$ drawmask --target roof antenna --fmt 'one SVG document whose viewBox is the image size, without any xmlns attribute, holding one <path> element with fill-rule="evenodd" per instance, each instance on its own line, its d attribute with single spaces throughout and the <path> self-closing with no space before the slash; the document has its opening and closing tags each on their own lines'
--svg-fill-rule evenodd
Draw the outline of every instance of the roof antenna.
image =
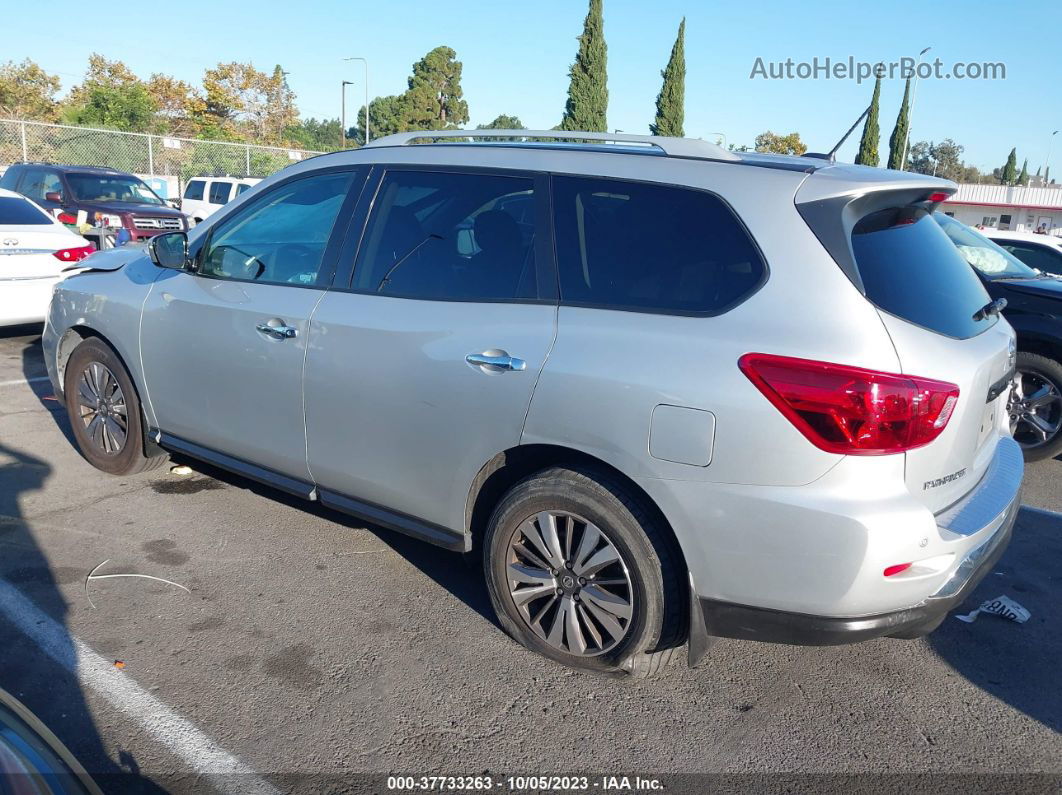
<svg viewBox="0 0 1062 795">
<path fill-rule="evenodd" d="M 827 160 L 832 163 L 836 161 L 836 153 L 855 129 L 864 119 L 869 113 L 873 106 L 868 106 L 831 150 L 827 154 L 813 153 L 806 153 L 805 156 L 823 159 Z"/>
</svg>

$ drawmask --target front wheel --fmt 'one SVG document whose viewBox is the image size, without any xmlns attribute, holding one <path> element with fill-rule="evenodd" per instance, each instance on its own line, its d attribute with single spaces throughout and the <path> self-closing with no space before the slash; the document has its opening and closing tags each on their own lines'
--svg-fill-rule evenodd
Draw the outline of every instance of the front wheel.
<svg viewBox="0 0 1062 795">
<path fill-rule="evenodd" d="M 625 486 L 600 473 L 555 467 L 536 474 L 515 485 L 499 503 L 490 521 L 484 545 L 484 564 L 489 593 L 501 624 L 512 637 L 530 649 L 574 668 L 604 673 L 652 674 L 669 659 L 675 647 L 682 641 L 683 579 L 674 545 L 659 521 L 645 510 Z"/>
<path fill-rule="evenodd" d="M 119 357 L 108 345 L 98 338 L 89 338 L 78 345 L 67 362 L 64 378 L 64 398 L 74 437 L 83 456 L 96 468 L 114 475 L 127 475 L 155 468 L 166 460 L 164 456 L 149 457 L 144 454 L 142 414 L 138 396 L 129 375 Z"/>
<path fill-rule="evenodd" d="M 1012 434 L 1022 448 L 1026 461 L 1038 461 L 1054 457 L 1062 451 L 1062 363 L 1054 359 L 1028 352 L 1018 352 L 1015 379 L 1008 405 L 1008 410 Z"/>
</svg>

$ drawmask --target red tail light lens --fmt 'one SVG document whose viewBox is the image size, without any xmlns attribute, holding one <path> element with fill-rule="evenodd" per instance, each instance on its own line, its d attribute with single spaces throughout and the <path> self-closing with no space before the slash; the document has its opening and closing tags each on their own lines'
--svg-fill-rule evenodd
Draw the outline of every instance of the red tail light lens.
<svg viewBox="0 0 1062 795">
<path fill-rule="evenodd" d="M 928 197 L 929 202 L 937 203 L 945 201 L 948 199 L 949 195 L 947 192 L 933 192 Z"/>
<path fill-rule="evenodd" d="M 90 245 L 85 245 L 87 246 L 59 250 L 52 253 L 55 258 L 65 262 L 76 262 L 81 260 L 93 253 L 95 249 Z"/>
<path fill-rule="evenodd" d="M 68 225 L 77 225 L 77 217 L 68 213 L 59 213 L 56 217 L 59 222 Z"/>
<path fill-rule="evenodd" d="M 885 568 L 882 574 L 886 577 L 890 577 L 910 569 L 913 564 L 909 562 L 908 563 L 896 564 Z"/>
<path fill-rule="evenodd" d="M 740 368 L 765 396 L 814 445 L 828 452 L 852 455 L 881 455 L 901 452 L 929 444 L 943 432 L 957 405 L 960 389 L 954 384 L 910 376 L 886 373 L 830 363 L 750 352 L 739 360 Z"/>
</svg>

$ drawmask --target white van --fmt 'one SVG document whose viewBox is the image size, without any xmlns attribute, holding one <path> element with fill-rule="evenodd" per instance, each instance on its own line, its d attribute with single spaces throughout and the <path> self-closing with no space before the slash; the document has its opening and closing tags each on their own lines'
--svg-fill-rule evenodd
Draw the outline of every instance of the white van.
<svg viewBox="0 0 1062 795">
<path fill-rule="evenodd" d="M 184 191 L 181 208 L 196 224 L 200 222 L 226 203 L 263 180 L 252 177 L 214 177 L 202 176 L 191 179 L 187 184 Z"/>
</svg>

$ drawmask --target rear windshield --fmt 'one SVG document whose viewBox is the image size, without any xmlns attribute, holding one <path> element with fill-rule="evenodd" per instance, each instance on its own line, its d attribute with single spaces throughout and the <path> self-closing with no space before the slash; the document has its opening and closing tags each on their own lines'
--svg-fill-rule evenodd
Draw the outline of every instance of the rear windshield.
<svg viewBox="0 0 1062 795">
<path fill-rule="evenodd" d="M 956 338 L 972 337 L 992 326 L 997 320 L 996 316 L 974 318 L 990 299 L 979 279 L 953 243 L 928 212 L 920 208 L 905 206 L 877 211 L 861 219 L 852 231 L 853 250 L 867 297 L 882 310 L 923 327 Z"/>
<path fill-rule="evenodd" d="M 0 197 L 0 225 L 50 225 L 51 221 L 42 211 L 25 199 L 9 197 Z"/>
</svg>

